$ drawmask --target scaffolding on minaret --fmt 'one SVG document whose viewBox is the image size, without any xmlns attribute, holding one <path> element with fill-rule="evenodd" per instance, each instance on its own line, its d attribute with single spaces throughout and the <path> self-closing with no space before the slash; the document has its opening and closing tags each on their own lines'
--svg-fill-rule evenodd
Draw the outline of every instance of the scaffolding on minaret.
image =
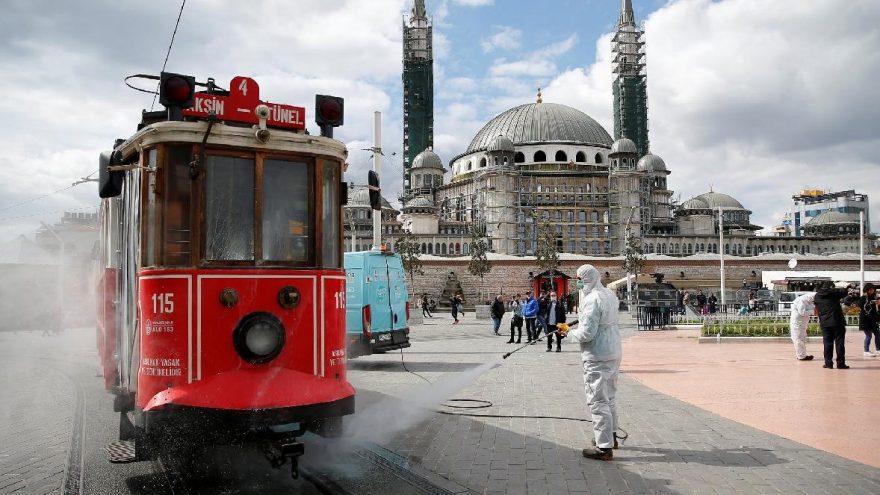
<svg viewBox="0 0 880 495">
<path fill-rule="evenodd" d="M 612 51 L 614 55 L 612 62 L 613 71 L 616 75 L 613 85 L 614 139 L 628 138 L 636 144 L 640 157 L 649 153 L 648 118 L 648 105 L 645 54 L 645 41 L 644 28 L 636 24 L 630 0 L 622 0 L 621 12 L 616 33 L 612 39 Z"/>
<path fill-rule="evenodd" d="M 433 147 L 433 65 L 432 24 L 427 16 L 424 0 L 415 0 L 409 20 L 403 23 L 403 112 L 403 189 L 401 195 L 402 200 L 409 197 L 411 188 L 410 169 L 414 159 L 421 152 Z"/>
</svg>

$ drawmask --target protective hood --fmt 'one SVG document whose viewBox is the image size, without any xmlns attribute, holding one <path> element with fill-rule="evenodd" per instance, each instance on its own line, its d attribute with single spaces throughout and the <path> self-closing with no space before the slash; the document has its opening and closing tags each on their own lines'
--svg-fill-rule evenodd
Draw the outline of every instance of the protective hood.
<svg viewBox="0 0 880 495">
<path fill-rule="evenodd" d="M 579 267 L 577 271 L 577 276 L 583 283 L 582 295 L 585 295 L 597 289 L 602 287 L 600 273 L 595 267 L 589 264 L 584 264 Z"/>
</svg>

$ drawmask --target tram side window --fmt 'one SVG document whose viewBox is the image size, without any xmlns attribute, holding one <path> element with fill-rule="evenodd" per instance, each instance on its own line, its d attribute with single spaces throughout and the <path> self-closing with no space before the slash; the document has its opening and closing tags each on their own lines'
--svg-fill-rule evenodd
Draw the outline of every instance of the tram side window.
<svg viewBox="0 0 880 495">
<path fill-rule="evenodd" d="M 166 176 L 167 180 L 164 209 L 164 236 L 163 265 L 168 266 L 186 266 L 191 264 L 190 252 L 191 226 L 191 181 L 189 175 L 189 165 L 191 150 L 190 146 L 174 146 L 169 148 Z"/>
<path fill-rule="evenodd" d="M 206 202 L 205 225 L 206 259 L 211 260 L 254 260 L 254 159 L 224 156 L 209 156 L 207 166 L 205 188 Z"/>
<path fill-rule="evenodd" d="M 312 259 L 310 240 L 310 220 L 311 216 L 310 179 L 309 167 L 307 163 L 273 159 L 265 159 L 263 169 L 262 244 L 262 259 L 269 261 L 281 261 L 306 262 Z"/>
<path fill-rule="evenodd" d="M 337 162 L 324 160 L 322 166 L 322 189 L 323 193 L 322 214 L 322 226 L 323 232 L 322 255 L 324 268 L 340 268 L 339 248 L 340 238 L 340 213 L 341 207 L 338 193 L 340 180 L 339 175 L 339 166 Z"/>
</svg>

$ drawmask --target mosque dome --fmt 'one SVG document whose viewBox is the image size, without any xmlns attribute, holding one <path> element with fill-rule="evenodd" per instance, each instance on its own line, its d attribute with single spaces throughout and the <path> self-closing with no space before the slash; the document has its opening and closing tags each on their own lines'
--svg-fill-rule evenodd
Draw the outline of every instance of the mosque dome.
<svg viewBox="0 0 880 495">
<path fill-rule="evenodd" d="M 417 155 L 413 161 L 412 168 L 424 168 L 443 169 L 443 164 L 441 159 L 430 147 Z"/>
<path fill-rule="evenodd" d="M 721 207 L 727 209 L 738 209 L 745 210 L 744 206 L 739 201 L 728 195 L 711 191 L 698 196 L 696 196 L 706 202 L 709 208 L 714 209 Z"/>
<path fill-rule="evenodd" d="M 427 197 L 423 196 L 418 196 L 408 201 L 404 206 L 404 210 L 409 211 L 415 209 L 434 209 L 435 207 L 434 203 Z"/>
<path fill-rule="evenodd" d="M 836 211 L 825 211 L 814 217 L 805 225 L 811 227 L 824 225 L 847 224 L 858 224 L 859 222 L 857 214 L 849 214 Z"/>
<path fill-rule="evenodd" d="M 638 150 L 634 142 L 627 138 L 621 138 L 616 141 L 612 144 L 610 154 L 620 153 L 627 153 L 638 154 Z"/>
<path fill-rule="evenodd" d="M 651 154 L 647 154 L 638 161 L 637 168 L 638 170 L 643 171 L 650 172 L 667 171 L 666 164 L 659 156 Z"/>
<path fill-rule="evenodd" d="M 700 197 L 694 197 L 682 203 L 680 207 L 683 210 L 691 210 L 708 209 L 709 207 L 708 203 Z"/>
<path fill-rule="evenodd" d="M 490 145 L 500 136 L 505 136 L 516 146 L 539 143 L 554 142 L 609 147 L 613 140 L 605 129 L 595 120 L 579 110 L 565 105 L 552 103 L 533 103 L 518 106 L 501 113 L 488 122 L 475 136 L 463 155 L 490 149 Z"/>
<path fill-rule="evenodd" d="M 497 135 L 489 144 L 487 150 L 491 152 L 513 152 L 515 148 L 513 141 L 505 135 Z"/>
<path fill-rule="evenodd" d="M 363 207 L 370 208 L 369 193 L 369 189 L 365 186 L 356 186 L 349 191 L 348 202 L 345 206 L 348 207 Z M 389 209 L 393 210 L 393 208 L 387 200 L 383 196 L 381 199 L 381 204 L 383 209 Z"/>
</svg>

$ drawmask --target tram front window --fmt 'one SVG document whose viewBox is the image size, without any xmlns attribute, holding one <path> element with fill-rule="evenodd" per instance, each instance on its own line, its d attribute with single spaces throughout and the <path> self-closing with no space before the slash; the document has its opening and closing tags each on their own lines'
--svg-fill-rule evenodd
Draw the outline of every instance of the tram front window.
<svg viewBox="0 0 880 495">
<path fill-rule="evenodd" d="M 206 259 L 211 260 L 249 261 L 254 259 L 254 159 L 228 156 L 214 156 L 208 158 L 205 187 L 206 200 L 205 225 Z"/>
<path fill-rule="evenodd" d="M 263 167 L 262 236 L 262 259 L 269 261 L 305 262 L 311 259 L 310 246 L 311 193 L 310 188 L 310 168 L 307 163 L 273 159 L 265 159 Z"/>
</svg>

